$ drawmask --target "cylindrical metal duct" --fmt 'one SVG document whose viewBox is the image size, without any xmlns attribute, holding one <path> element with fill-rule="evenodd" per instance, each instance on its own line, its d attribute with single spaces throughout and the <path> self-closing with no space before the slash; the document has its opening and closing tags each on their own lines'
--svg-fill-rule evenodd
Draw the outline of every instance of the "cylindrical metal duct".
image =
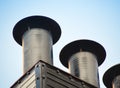
<svg viewBox="0 0 120 88">
<path fill-rule="evenodd" d="M 120 64 L 118 64 L 112 67 L 106 71 L 103 77 L 103 81 L 106 87 L 109 88 L 120 88 Z"/>
<path fill-rule="evenodd" d="M 83 51 L 79 52 L 75 54 L 70 58 L 69 63 L 69 67 L 70 73 L 80 78 L 80 79 L 85 81 L 91 84 L 95 84 L 93 85 L 97 86 L 99 85 L 98 79 L 99 81 L 98 76 L 98 66 L 97 59 L 95 55 L 89 52 L 81 52 Z"/>
<path fill-rule="evenodd" d="M 52 65 L 53 64 L 52 45 L 56 43 L 58 40 L 61 34 L 61 31 L 59 25 L 53 20 L 47 17 L 39 16 L 30 16 L 32 17 L 28 17 L 23 19 L 16 24 L 13 30 L 13 34 L 14 38 L 18 44 L 19 42 L 20 46 L 21 44 L 23 48 L 23 71 L 24 73 L 29 70 L 32 66 L 40 60 L 44 61 Z"/>
<path fill-rule="evenodd" d="M 23 36 L 23 40 L 22 44 L 23 48 L 23 56 L 24 60 L 23 58 L 24 62 L 23 60 L 24 64 L 23 62 L 24 67 L 24 71 L 25 71 L 31 67 L 37 62 L 40 60 L 42 60 L 52 65 L 53 63 L 52 51 L 52 47 L 51 47 L 53 43 L 52 42 L 51 34 L 46 30 L 38 28 L 32 28 L 32 29 L 27 31 Z"/>
<path fill-rule="evenodd" d="M 99 88 L 99 79 L 98 70 L 98 66 L 102 64 L 106 56 L 106 53 L 103 47 L 99 44 L 93 41 L 89 40 L 77 40 L 79 41 L 75 41 L 70 43 L 63 48 L 60 54 L 60 60 L 64 66 L 69 68 L 71 74 L 76 76 L 85 81 Z"/>
</svg>

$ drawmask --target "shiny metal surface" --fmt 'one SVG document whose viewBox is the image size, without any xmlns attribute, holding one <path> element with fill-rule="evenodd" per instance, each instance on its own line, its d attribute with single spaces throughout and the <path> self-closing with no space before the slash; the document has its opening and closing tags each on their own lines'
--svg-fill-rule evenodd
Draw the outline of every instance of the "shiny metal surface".
<svg viewBox="0 0 120 88">
<path fill-rule="evenodd" d="M 90 84 L 85 82 L 86 81 L 81 80 L 78 78 L 68 73 L 61 70 L 62 69 L 57 68 L 52 65 L 49 64 L 42 61 L 37 62 L 29 71 L 28 71 L 20 78 L 9 88 L 98 88 Z"/>
<path fill-rule="evenodd" d="M 32 71 L 31 72 L 31 73 L 27 75 L 22 79 L 24 80 L 21 80 L 17 81 L 17 85 L 16 85 L 12 87 L 9 88 L 36 88 L 36 80 L 34 79 L 36 79 L 35 75 L 36 75 L 34 70 Z"/>
<path fill-rule="evenodd" d="M 112 83 L 113 88 L 120 88 L 120 75 L 116 77 L 115 78 Z"/>
<path fill-rule="evenodd" d="M 48 30 L 37 28 L 33 28 L 25 32 L 22 39 L 23 53 L 23 71 L 24 73 L 29 70 L 32 66 L 40 60 L 42 60 L 50 64 L 53 64 L 52 49 L 52 43 L 53 45 L 51 34 Z"/>
<path fill-rule="evenodd" d="M 85 52 L 81 51 L 71 56 L 69 60 L 69 69 L 71 74 L 76 76 L 80 78 L 80 79 L 85 81 L 99 88 L 99 79 L 98 70 L 98 66 L 97 59 L 95 55 L 89 52 Z"/>
</svg>

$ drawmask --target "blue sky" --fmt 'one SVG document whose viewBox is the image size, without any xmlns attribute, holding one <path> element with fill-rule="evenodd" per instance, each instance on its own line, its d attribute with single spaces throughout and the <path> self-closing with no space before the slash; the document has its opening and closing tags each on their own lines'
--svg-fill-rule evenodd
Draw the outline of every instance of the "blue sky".
<svg viewBox="0 0 120 88">
<path fill-rule="evenodd" d="M 102 82 L 102 77 L 105 71 L 112 66 L 116 64 L 120 63 L 120 52 L 119 54 L 120 46 L 120 40 L 119 42 L 120 34 L 120 0 L 58 0 L 8 0 L 1 0 L 0 3 L 0 88 L 8 88 L 16 81 L 22 76 L 22 47 L 15 42 L 12 35 L 12 31 L 15 24 L 20 20 L 26 17 L 34 15 L 40 15 L 49 17 L 55 20 L 60 25 L 62 32 L 62 34 L 60 40 L 52 47 L 54 48 L 53 52 L 54 60 L 54 64 L 55 66 L 68 72 L 68 70 L 60 63 L 59 58 L 59 53 L 64 46 L 69 43 L 75 40 L 82 39 L 88 39 L 93 40 L 103 45 L 106 50 L 107 55 L 106 59 L 103 64 L 99 67 L 100 82 L 101 88 L 105 88 L 104 84 Z"/>
</svg>

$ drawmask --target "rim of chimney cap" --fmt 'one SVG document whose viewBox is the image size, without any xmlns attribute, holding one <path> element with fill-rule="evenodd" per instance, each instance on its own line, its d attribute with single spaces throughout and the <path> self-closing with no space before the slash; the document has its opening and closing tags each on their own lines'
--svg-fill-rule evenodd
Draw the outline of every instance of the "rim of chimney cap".
<svg viewBox="0 0 120 88">
<path fill-rule="evenodd" d="M 108 69 L 103 76 L 103 82 L 107 88 L 112 88 L 112 83 L 115 77 L 118 77 L 116 76 L 120 75 L 120 64 L 116 64 L 118 65 L 115 65 Z"/>
<path fill-rule="evenodd" d="M 91 40 L 84 39 L 82 40 L 77 40 L 72 42 L 68 44 L 64 47 L 63 48 L 60 53 L 59 58 L 60 56 L 60 60 L 63 65 L 68 68 L 68 62 L 71 56 L 76 53 L 82 51 L 80 50 L 90 52 L 96 55 L 99 67 L 104 61 L 106 56 L 106 52 L 103 46 L 96 42 Z"/>
<path fill-rule="evenodd" d="M 13 31 L 13 36 L 15 40 L 18 44 L 22 45 L 22 38 L 23 34 L 28 30 L 28 28 L 32 29 L 30 28 L 42 28 L 46 30 L 49 30 L 51 33 L 51 35 L 53 39 L 53 44 L 55 44 L 59 39 L 61 35 L 61 29 L 58 23 L 50 18 L 43 16 L 30 16 L 25 18 L 24 18 L 21 20 L 14 26 Z"/>
</svg>

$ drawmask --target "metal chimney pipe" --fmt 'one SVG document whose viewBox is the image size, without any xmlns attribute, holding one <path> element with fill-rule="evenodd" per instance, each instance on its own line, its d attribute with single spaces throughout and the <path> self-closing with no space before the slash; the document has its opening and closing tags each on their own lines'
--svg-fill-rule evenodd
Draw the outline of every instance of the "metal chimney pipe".
<svg viewBox="0 0 120 88">
<path fill-rule="evenodd" d="M 23 71 L 24 73 L 28 71 L 32 66 L 40 60 L 42 60 L 52 65 L 53 64 L 52 45 L 56 43 L 59 39 L 61 34 L 61 30 L 58 24 L 53 20 L 47 17 L 41 16 L 31 16 L 26 18 L 25 18 L 19 21 L 15 26 L 13 30 L 13 36 L 15 40 L 18 44 L 22 45 L 23 49 Z"/>
<path fill-rule="evenodd" d="M 118 64 L 112 67 L 106 71 L 103 77 L 103 81 L 106 87 L 109 88 L 120 88 L 120 64 Z"/>
<path fill-rule="evenodd" d="M 60 60 L 65 67 L 69 68 L 71 74 L 76 76 L 80 78 L 80 79 L 85 81 L 97 87 L 99 87 L 99 83 L 98 66 L 100 66 L 102 64 L 105 59 L 106 55 L 106 53 L 104 49 L 101 45 L 96 42 L 89 40 L 79 40 L 72 42 L 67 45 L 61 50 L 60 55 Z"/>
</svg>

